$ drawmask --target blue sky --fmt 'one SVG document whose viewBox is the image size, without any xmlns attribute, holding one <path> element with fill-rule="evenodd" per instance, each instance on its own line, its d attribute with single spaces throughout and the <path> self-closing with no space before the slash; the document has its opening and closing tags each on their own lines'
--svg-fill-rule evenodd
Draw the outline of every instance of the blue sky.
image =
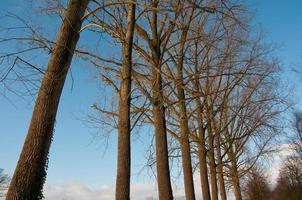
<svg viewBox="0 0 302 200">
<path fill-rule="evenodd" d="M 111 136 L 107 148 L 104 140 L 94 140 L 93 134 L 97 130 L 89 129 L 80 119 L 85 118 L 91 111 L 90 107 L 94 102 L 103 101 L 102 96 L 104 88 L 98 86 L 93 74 L 94 70 L 80 62 L 74 62 L 72 67 L 74 83 L 72 91 L 70 75 L 64 89 L 57 117 L 54 139 L 51 149 L 48 174 L 47 179 L 47 184 L 62 184 L 68 182 L 75 181 L 93 188 L 98 188 L 102 185 L 114 185 L 115 180 L 116 148 L 116 138 L 114 132 Z M 248 3 L 254 12 L 255 16 L 254 22 L 255 26 L 261 25 L 266 33 L 266 41 L 275 43 L 279 48 L 276 52 L 281 61 L 284 75 L 282 80 L 288 82 L 292 85 L 300 86 L 302 82 L 301 76 L 291 72 L 291 67 L 298 65 L 302 66 L 302 14 L 301 10 L 302 4 L 301 0 L 282 1 L 280 0 L 249 0 Z M 9 174 L 13 173 L 21 149 L 24 141 L 31 115 L 34 100 L 32 99 L 25 101 L 8 93 L 11 102 L 2 96 L 0 96 L 0 168 L 4 168 Z M 30 14 L 32 11 L 23 0 L 2 0 L 1 4 L 4 9 L 4 13 L 8 11 L 27 18 L 31 18 Z M 144 147 L 147 142 L 134 135 L 133 162 L 133 174 L 138 173 L 144 162 Z M 40 23 L 47 23 L 49 29 L 53 30 L 50 34 L 54 34 L 58 28 L 58 19 L 50 18 L 52 19 L 41 18 L 36 20 Z M 134 176 L 133 183 L 149 182 L 145 172 L 139 176 Z M 14 22 L 0 18 L 2 26 L 14 25 Z M 11 48 L 7 45 L 0 44 L 0 53 Z M 292 91 L 299 99 L 302 90 L 298 88 Z M 88 34 L 84 34 L 80 41 L 91 41 Z M 39 61 L 46 64 L 47 60 L 44 58 Z M 146 135 L 149 130 L 142 130 Z M 107 49 L 99 48 L 106 53 Z"/>
</svg>

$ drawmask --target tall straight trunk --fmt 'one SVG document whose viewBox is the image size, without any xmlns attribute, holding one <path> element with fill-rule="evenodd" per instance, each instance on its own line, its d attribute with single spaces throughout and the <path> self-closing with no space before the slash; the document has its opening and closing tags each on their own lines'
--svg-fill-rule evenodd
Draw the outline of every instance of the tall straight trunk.
<svg viewBox="0 0 302 200">
<path fill-rule="evenodd" d="M 234 191 L 235 199 L 238 200 L 242 200 L 241 188 L 240 183 L 239 175 L 237 165 L 236 157 L 234 152 L 232 148 L 230 148 L 229 153 L 228 153 L 231 164 L 231 178 Z"/>
<path fill-rule="evenodd" d="M 47 161 L 49 150 L 53 135 L 53 131 L 55 120 L 60 98 L 66 77 L 79 36 L 79 32 L 82 23 L 81 18 L 83 17 L 88 4 L 89 0 L 71 0 L 68 5 L 64 20 L 62 24 L 57 37 L 56 44 L 51 55 L 36 101 L 27 136 L 16 168 L 6 197 L 7 200 L 32 200 L 41 199 L 43 196 L 42 191 L 46 176 Z"/>
<path fill-rule="evenodd" d="M 223 165 L 221 151 L 221 146 L 220 135 L 217 135 L 216 139 L 217 149 L 217 168 L 218 180 L 218 184 L 221 200 L 227 200 L 225 185 L 223 171 Z"/>
<path fill-rule="evenodd" d="M 120 83 L 119 111 L 118 132 L 118 147 L 117 166 L 116 187 L 115 196 L 116 200 L 130 200 L 130 188 L 131 166 L 131 148 L 130 141 L 131 137 L 130 134 L 131 130 L 130 115 L 131 91 L 131 86 L 132 78 L 131 80 L 132 68 L 132 52 L 133 40 L 135 21 L 135 3 L 129 3 L 127 22 L 128 22 L 125 36 L 125 39 L 122 44 L 122 65 Z"/>
<path fill-rule="evenodd" d="M 185 95 L 183 79 L 183 70 L 184 50 L 184 46 L 186 39 L 187 31 L 189 30 L 185 29 L 184 28 L 182 35 L 180 44 L 179 49 L 180 47 L 180 56 L 178 60 L 177 66 L 177 91 L 179 110 L 179 115 L 180 131 L 181 133 L 180 138 L 180 142 L 182 155 L 184 183 L 185 191 L 185 196 L 187 200 L 195 200 L 194 182 L 193 177 L 191 158 L 189 139 L 189 133 L 190 131 L 188 125 L 188 120 L 186 108 Z"/>
<path fill-rule="evenodd" d="M 171 189 L 170 175 L 168 155 L 168 149 L 166 129 L 165 113 L 165 109 L 163 104 L 162 93 L 161 75 L 155 70 L 153 70 L 153 76 L 156 80 L 155 85 L 153 89 L 153 114 L 155 131 L 156 149 L 156 156 L 157 176 L 158 190 L 159 196 L 159 200 L 173 200 L 172 187 Z"/>
<path fill-rule="evenodd" d="M 209 158 L 210 176 L 211 194 L 211 199 L 216 200 L 218 200 L 218 195 L 217 180 L 217 176 L 215 159 L 214 142 L 214 136 L 211 130 L 210 131 L 211 127 L 209 124 L 210 128 L 208 129 L 209 135 Z"/>
<path fill-rule="evenodd" d="M 183 136 L 185 135 L 181 136 L 181 145 L 183 168 L 184 181 L 185 191 L 185 195 L 186 199 L 191 200 L 195 200 L 195 196 L 194 183 L 192 169 L 191 161 L 190 146 L 187 136 Z"/>
<path fill-rule="evenodd" d="M 173 198 L 171 183 L 170 178 L 169 160 L 168 155 L 168 151 L 167 134 L 166 127 L 165 110 L 163 97 L 162 82 L 161 68 L 160 59 L 161 55 L 160 54 L 160 49 L 159 40 L 153 40 L 157 41 L 153 48 L 152 55 L 153 61 L 154 63 L 152 67 L 152 79 L 154 83 L 152 94 L 152 103 L 153 121 L 155 130 L 156 156 L 157 176 L 158 192 L 159 196 L 159 200 L 172 200 Z"/>
<path fill-rule="evenodd" d="M 209 184 L 208 177 L 207 162 L 206 158 L 206 154 L 205 137 L 204 130 L 203 130 L 199 128 L 199 132 L 200 142 L 198 151 L 199 165 L 200 171 L 200 175 L 202 194 L 203 200 L 211 200 Z"/>
<path fill-rule="evenodd" d="M 213 107 L 213 103 L 215 100 L 215 98 L 213 99 L 211 94 L 213 89 L 212 86 L 213 82 L 212 84 L 209 79 L 210 77 L 210 73 L 209 66 L 207 66 L 206 69 L 205 74 L 206 72 L 205 89 L 204 105 L 205 109 L 205 118 L 207 122 L 207 128 L 206 128 L 208 135 L 208 151 L 209 165 L 210 177 L 211 195 L 211 199 L 214 200 L 218 200 L 218 199 L 217 176 L 215 158 L 215 151 L 214 140 L 215 134 L 214 136 L 213 132 L 215 129 L 215 117 L 213 116 L 213 112 L 214 108 Z"/>
<path fill-rule="evenodd" d="M 158 22 L 157 9 L 159 2 L 158 0 L 154 0 L 152 3 L 153 10 L 152 11 L 152 16 L 153 18 L 151 24 L 152 36 L 153 38 L 149 41 L 149 45 L 151 50 L 152 58 L 152 80 L 153 84 L 152 95 L 152 104 L 153 120 L 155 132 L 156 157 L 157 177 L 158 190 L 159 200 L 173 200 L 172 187 L 171 188 L 170 174 L 169 163 L 168 150 L 167 133 L 166 126 L 165 109 L 163 96 L 162 79 L 162 67 L 161 63 L 162 61 L 161 40 L 158 34 Z"/>
<path fill-rule="evenodd" d="M 200 174 L 201 188 L 203 200 L 211 200 L 209 183 L 208 178 L 207 159 L 206 142 L 205 133 L 205 129 L 203 126 L 203 107 L 199 95 L 195 100 L 196 105 L 197 107 L 197 111 L 198 129 L 200 141 L 199 140 L 198 153 L 199 162 Z M 194 84 L 195 86 L 195 90 L 197 93 L 200 92 L 200 86 L 198 70 L 198 47 L 196 42 L 195 47 L 194 55 L 195 63 L 195 80 Z"/>
</svg>

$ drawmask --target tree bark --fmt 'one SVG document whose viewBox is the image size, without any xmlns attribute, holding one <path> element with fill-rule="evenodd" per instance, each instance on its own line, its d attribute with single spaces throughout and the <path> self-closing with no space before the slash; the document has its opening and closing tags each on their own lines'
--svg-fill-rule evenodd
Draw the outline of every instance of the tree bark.
<svg viewBox="0 0 302 200">
<path fill-rule="evenodd" d="M 153 10 L 152 11 L 152 17 L 151 28 L 153 37 L 150 41 L 149 45 L 151 50 L 152 56 L 152 82 L 154 83 L 152 93 L 152 109 L 154 122 L 155 134 L 156 156 L 157 178 L 159 200 L 173 200 L 172 187 L 171 188 L 170 174 L 169 163 L 168 150 L 167 135 L 165 113 L 165 109 L 163 96 L 162 79 L 162 70 L 161 63 L 162 57 L 161 44 L 161 40 L 158 34 L 158 22 L 157 9 L 159 1 L 155 0 L 152 3 Z"/>
<path fill-rule="evenodd" d="M 221 151 L 221 146 L 220 135 L 217 135 L 216 139 L 217 143 L 217 165 L 218 183 L 219 189 L 221 200 L 227 200 L 227 198 L 225 186 L 223 171 L 223 165 Z"/>
<path fill-rule="evenodd" d="M 237 163 L 235 155 L 232 148 L 231 147 L 228 154 L 230 159 L 231 165 L 231 175 L 232 183 L 234 191 L 235 199 L 238 200 L 242 200 L 241 188 L 240 183 L 238 171 L 237 167 Z"/>
<path fill-rule="evenodd" d="M 203 126 L 203 107 L 199 95 L 196 99 L 195 99 L 197 111 L 198 129 L 200 142 L 198 148 L 198 155 L 199 161 L 200 175 L 201 187 L 203 200 L 211 200 L 209 183 L 208 179 L 207 158 L 206 144 L 205 133 L 205 129 Z M 198 47 L 196 42 L 195 47 L 194 55 L 195 63 L 195 90 L 197 93 L 201 90 L 200 86 L 198 70 Z"/>
<path fill-rule="evenodd" d="M 34 200 L 43 198 L 42 191 L 46 176 L 47 163 L 49 150 L 53 135 L 55 120 L 60 98 L 66 77 L 79 36 L 79 32 L 82 23 L 81 18 L 83 17 L 88 4 L 89 0 L 71 0 L 68 5 L 64 20 L 58 34 L 56 44 L 54 48 L 44 77 L 37 97 L 33 113 L 27 136 L 16 168 L 6 197 L 7 200 Z"/>
<path fill-rule="evenodd" d="M 208 125 L 209 129 L 208 128 L 209 136 L 209 159 L 210 175 L 211 193 L 211 199 L 216 200 L 218 200 L 218 192 L 217 183 L 217 179 L 216 174 L 217 176 L 216 167 L 215 159 L 214 142 L 214 136 L 211 129 L 211 125 Z"/>
<path fill-rule="evenodd" d="M 195 200 L 194 182 L 193 177 L 191 161 L 190 146 L 188 139 L 187 133 L 185 133 L 187 128 L 186 129 L 185 124 L 183 124 L 181 128 L 182 129 L 184 129 L 180 131 L 185 131 L 183 135 L 181 137 L 181 149 L 182 153 L 183 171 L 184 179 L 185 193 L 186 199 L 191 200 Z"/>
<path fill-rule="evenodd" d="M 202 137 L 200 140 L 199 150 L 198 154 L 199 160 L 200 176 L 201 184 L 202 196 L 204 200 L 211 200 L 209 184 L 208 177 L 208 173 L 206 157 L 206 150 L 204 140 L 204 135 L 202 140 Z"/>
<path fill-rule="evenodd" d="M 155 133 L 156 147 L 156 156 L 157 176 L 159 200 L 173 200 L 172 187 L 171 189 L 170 175 L 168 155 L 168 151 L 167 136 L 166 129 L 165 110 L 163 101 L 162 86 L 162 80 L 160 71 L 162 67 L 154 65 L 152 69 L 152 74 L 154 83 L 153 94 L 153 113 Z"/>
<path fill-rule="evenodd" d="M 179 115 L 180 131 L 181 133 L 180 138 L 180 142 L 182 155 L 184 183 L 185 191 L 185 196 L 187 200 L 195 200 L 195 195 L 193 175 L 192 169 L 191 156 L 189 140 L 189 133 L 190 131 L 188 125 L 188 120 L 186 108 L 185 95 L 183 77 L 183 71 L 184 49 L 184 45 L 186 41 L 187 34 L 188 28 L 186 28 L 183 30 L 179 49 L 180 47 L 180 54 L 178 59 L 177 68 L 177 91 L 179 110 Z"/>
<path fill-rule="evenodd" d="M 172 200 L 173 198 L 171 184 L 170 179 L 170 175 L 168 155 L 168 149 L 166 129 L 165 112 L 164 105 L 159 101 L 155 99 L 157 99 L 156 95 L 162 92 L 158 92 L 158 89 L 162 87 L 160 85 L 156 84 L 157 85 L 154 89 L 155 96 L 153 108 L 154 125 L 155 129 L 156 149 L 156 155 L 157 177 L 158 187 L 159 199 L 162 200 Z"/>
<path fill-rule="evenodd" d="M 216 200 L 218 200 L 218 196 L 217 179 L 217 175 L 215 159 L 214 141 L 214 136 L 212 131 L 211 118 L 208 117 L 208 127 L 207 125 L 209 144 L 209 159 L 210 175 L 211 193 L 211 199 Z M 209 115 L 209 111 L 207 111 L 207 115 Z"/>
<path fill-rule="evenodd" d="M 131 146 L 130 142 L 131 138 L 130 107 L 131 99 L 131 84 L 132 80 L 131 76 L 132 72 L 132 52 L 133 40 L 135 21 L 135 3 L 131 2 L 129 5 L 127 20 L 128 23 L 126 31 L 125 38 L 122 45 L 122 64 L 120 86 L 119 116 L 118 129 L 118 145 L 117 168 L 116 185 L 115 198 L 118 200 L 130 200 L 130 188 L 131 166 Z"/>
</svg>

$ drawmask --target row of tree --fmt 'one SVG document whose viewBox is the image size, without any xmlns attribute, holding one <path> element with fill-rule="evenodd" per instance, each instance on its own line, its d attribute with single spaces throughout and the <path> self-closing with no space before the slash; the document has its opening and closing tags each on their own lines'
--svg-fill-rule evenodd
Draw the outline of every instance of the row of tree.
<svg viewBox="0 0 302 200">
<path fill-rule="evenodd" d="M 152 126 L 154 131 L 154 148 L 150 149 L 148 165 L 155 167 L 158 187 L 158 196 L 160 200 L 173 200 L 173 195 L 170 176 L 173 160 L 180 161 L 184 181 L 185 199 L 196 200 L 193 175 L 196 169 L 200 175 L 202 196 L 204 200 L 227 200 L 227 189 L 232 188 L 236 200 L 243 200 L 241 178 L 251 170 L 257 161 L 272 151 L 272 143 L 280 128 L 280 114 L 285 110 L 284 99 L 278 92 L 276 74 L 278 70 L 278 63 L 271 55 L 272 48 L 264 44 L 261 33 L 254 32 L 250 26 L 249 15 L 245 7 L 236 1 L 210 0 L 179 0 L 171 1 L 159 0 L 141 1 L 137 0 L 125 1 L 70 0 L 66 9 L 64 18 L 56 40 L 52 41 L 36 34 L 32 37 L 12 38 L 5 40 L 28 40 L 29 50 L 39 48 L 52 53 L 46 70 L 41 70 L 20 57 L 24 50 L 12 55 L 20 62 L 43 74 L 43 78 L 36 101 L 29 129 L 6 199 L 39 199 L 43 197 L 42 190 L 46 175 L 48 153 L 53 136 L 53 128 L 63 86 L 74 54 L 99 69 L 104 84 L 113 89 L 117 97 L 112 107 L 93 106 L 103 117 L 99 119 L 104 124 L 114 127 L 118 132 L 118 145 L 116 187 L 116 200 L 130 199 L 131 157 L 131 132 L 138 126 Z M 89 31 L 93 34 L 100 35 L 116 45 L 116 53 L 105 57 L 103 53 L 98 53 L 94 48 L 76 47 L 81 31 Z M 0 81 L 5 82 L 6 75 Z"/>
</svg>

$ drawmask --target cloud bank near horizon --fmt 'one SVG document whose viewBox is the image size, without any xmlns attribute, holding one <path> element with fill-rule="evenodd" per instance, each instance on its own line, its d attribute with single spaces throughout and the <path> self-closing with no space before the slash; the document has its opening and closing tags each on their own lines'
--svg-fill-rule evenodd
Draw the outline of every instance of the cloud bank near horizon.
<svg viewBox="0 0 302 200">
<path fill-rule="evenodd" d="M 70 182 L 65 184 L 57 185 L 47 184 L 44 189 L 45 200 L 96 200 L 94 199 L 110 200 L 115 199 L 114 192 L 115 194 L 115 189 L 113 186 L 109 186 L 105 185 L 100 187 L 100 189 L 93 189 L 83 184 L 76 182 Z M 154 184 L 133 184 L 131 187 L 131 200 L 156 200 L 157 196 L 156 185 Z M 174 188 L 176 200 L 184 200 L 183 193 L 183 188 Z"/>
</svg>

